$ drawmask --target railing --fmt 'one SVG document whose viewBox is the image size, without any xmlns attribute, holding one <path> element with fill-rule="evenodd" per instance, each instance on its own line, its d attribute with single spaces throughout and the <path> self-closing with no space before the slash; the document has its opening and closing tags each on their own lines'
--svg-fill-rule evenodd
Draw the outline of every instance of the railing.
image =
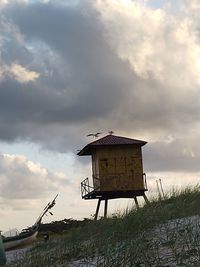
<svg viewBox="0 0 200 267">
<path fill-rule="evenodd" d="M 88 194 L 95 190 L 96 191 L 98 191 L 100 188 L 100 182 L 99 185 L 95 183 L 94 186 L 94 187 L 89 184 L 89 179 L 88 177 L 82 181 L 81 184 L 81 195 L 83 199 L 87 194 Z M 147 189 L 147 184 L 146 177 L 146 173 L 143 173 L 144 189 L 148 190 Z M 94 177 L 93 175 L 93 181 L 97 180 L 100 181 L 100 180 L 98 177 Z M 103 180 L 102 178 L 101 181 L 102 180 Z M 116 176 L 115 177 L 116 179 Z"/>
<path fill-rule="evenodd" d="M 89 185 L 89 179 L 87 178 L 81 182 L 81 194 L 82 198 L 94 190 L 94 188 L 93 187 Z"/>
</svg>

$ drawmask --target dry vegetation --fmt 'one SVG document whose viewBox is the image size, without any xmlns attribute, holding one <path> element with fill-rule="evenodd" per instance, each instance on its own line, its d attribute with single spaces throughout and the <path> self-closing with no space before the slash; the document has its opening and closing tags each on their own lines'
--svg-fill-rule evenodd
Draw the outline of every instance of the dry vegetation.
<svg viewBox="0 0 200 267">
<path fill-rule="evenodd" d="M 174 192 L 167 196 L 166 195 L 164 200 L 151 200 L 150 204 L 146 205 L 138 210 L 133 209 L 122 214 L 111 218 L 89 222 L 85 225 L 77 228 L 73 228 L 66 232 L 59 235 L 52 235 L 48 243 L 38 242 L 26 256 L 22 259 L 6 266 L 12 267 L 45 267 L 49 266 L 56 267 L 78 266 L 115 267 L 171 267 L 175 266 L 200 267 L 200 189 L 198 185 L 195 189 L 186 189 L 181 192 Z"/>
</svg>

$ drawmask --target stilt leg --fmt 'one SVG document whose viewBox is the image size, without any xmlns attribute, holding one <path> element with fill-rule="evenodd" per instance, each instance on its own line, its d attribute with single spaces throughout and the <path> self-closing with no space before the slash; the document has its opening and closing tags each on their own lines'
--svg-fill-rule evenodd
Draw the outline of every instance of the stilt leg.
<svg viewBox="0 0 200 267">
<path fill-rule="evenodd" d="M 136 196 L 134 196 L 135 204 L 136 204 L 136 208 L 139 209 L 139 206 L 138 201 Z"/>
<path fill-rule="evenodd" d="M 105 199 L 105 203 L 104 212 L 104 218 L 107 218 L 107 211 L 108 203 L 108 199 Z"/>
<path fill-rule="evenodd" d="M 146 203 L 147 205 L 149 202 L 149 201 L 146 195 L 145 194 L 144 192 L 143 196 Z"/>
<path fill-rule="evenodd" d="M 101 201 L 101 199 L 98 199 L 98 201 L 96 211 L 94 220 L 97 220 L 98 215 Z"/>
</svg>

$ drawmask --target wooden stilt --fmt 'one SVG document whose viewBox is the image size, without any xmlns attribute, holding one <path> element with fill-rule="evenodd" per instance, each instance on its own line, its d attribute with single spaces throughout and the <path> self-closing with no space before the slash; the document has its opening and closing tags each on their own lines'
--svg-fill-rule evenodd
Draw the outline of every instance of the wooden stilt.
<svg viewBox="0 0 200 267">
<path fill-rule="evenodd" d="M 136 204 L 136 208 L 139 209 L 139 206 L 138 201 L 136 196 L 134 196 L 135 204 Z"/>
<path fill-rule="evenodd" d="M 101 201 L 101 199 L 98 199 L 98 201 L 96 211 L 94 220 L 97 220 L 98 215 Z"/>
<path fill-rule="evenodd" d="M 104 218 L 107 218 L 107 211 L 108 203 L 108 199 L 105 199 L 105 203 L 104 212 Z"/>
<path fill-rule="evenodd" d="M 144 192 L 143 196 L 146 203 L 147 205 L 149 202 L 149 201 L 146 195 L 145 194 Z"/>
</svg>

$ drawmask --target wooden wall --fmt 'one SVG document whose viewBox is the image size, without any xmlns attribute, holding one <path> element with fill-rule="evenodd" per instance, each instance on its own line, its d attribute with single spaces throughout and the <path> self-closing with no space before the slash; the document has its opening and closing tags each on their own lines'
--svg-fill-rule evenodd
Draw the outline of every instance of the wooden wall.
<svg viewBox="0 0 200 267">
<path fill-rule="evenodd" d="M 107 191 L 135 190 L 140 190 L 144 189 L 142 159 L 142 155 L 141 146 L 114 146 L 101 147 L 97 148 L 92 157 L 93 177 L 94 190 Z"/>
</svg>

